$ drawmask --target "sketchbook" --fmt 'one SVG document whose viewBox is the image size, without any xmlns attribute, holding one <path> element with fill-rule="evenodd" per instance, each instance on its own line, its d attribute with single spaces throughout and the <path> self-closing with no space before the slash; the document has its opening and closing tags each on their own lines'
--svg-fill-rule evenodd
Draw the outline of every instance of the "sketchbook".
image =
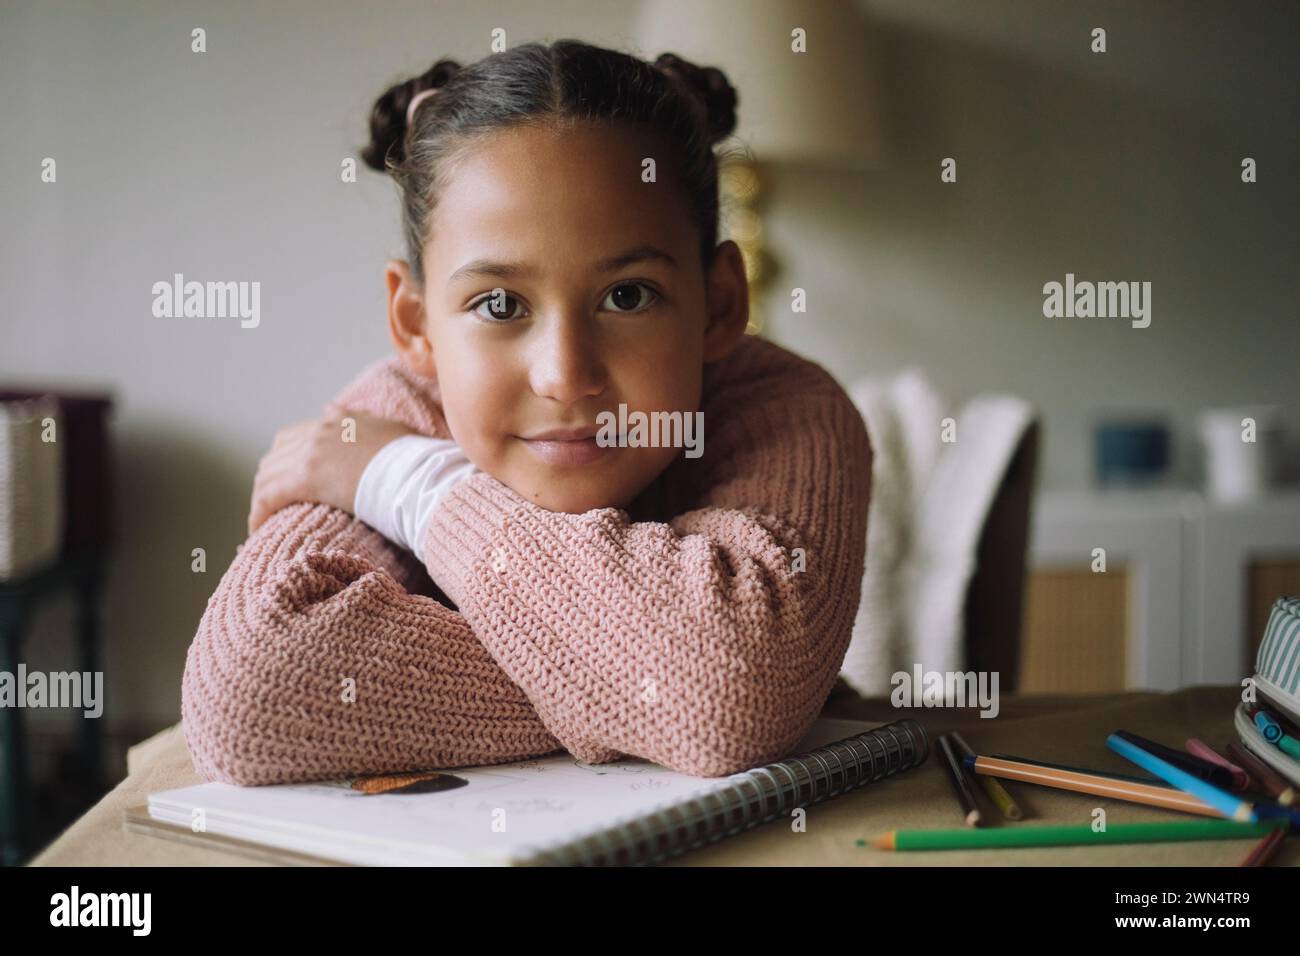
<svg viewBox="0 0 1300 956">
<path fill-rule="evenodd" d="M 225 848 L 280 863 L 396 866 L 433 865 L 627 865 L 655 863 L 924 763 L 930 746 L 925 729 L 913 718 L 882 724 L 821 717 L 786 760 L 725 777 L 705 778 L 679 773 L 640 758 L 590 765 L 566 753 L 496 765 L 303 784 L 249 787 L 212 783 L 154 793 L 146 804 L 126 810 L 126 830 Z"/>
</svg>

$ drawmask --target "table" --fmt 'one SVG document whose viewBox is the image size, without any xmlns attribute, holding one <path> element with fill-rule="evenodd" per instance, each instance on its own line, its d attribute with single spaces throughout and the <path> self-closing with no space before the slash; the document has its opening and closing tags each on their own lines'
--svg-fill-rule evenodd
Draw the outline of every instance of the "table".
<svg viewBox="0 0 1300 956">
<path fill-rule="evenodd" d="M 1177 844 L 896 853 L 856 845 L 858 841 L 892 828 L 957 826 L 961 820 L 944 770 L 933 756 L 920 767 L 808 808 L 805 832 L 795 832 L 783 818 L 677 858 L 663 865 L 751 866 L 1046 865 L 1113 866 L 1146 865 L 1191 866 L 1235 866 L 1250 850 L 1252 842 L 1236 840 Z M 1104 745 L 1106 735 L 1122 728 L 1174 745 L 1195 734 L 1218 748 L 1232 738 L 1232 712 L 1240 689 L 1235 686 L 1199 686 L 1166 693 L 1141 691 L 1078 697 L 1003 697 L 998 718 L 980 718 L 978 709 L 893 708 L 887 699 L 863 699 L 841 684 L 826 703 L 824 715 L 885 722 L 907 716 L 920 720 L 932 736 L 958 729 L 974 748 L 1131 773 L 1134 768 Z M 198 783 L 179 723 L 130 749 L 128 777 L 32 861 L 35 866 L 270 865 L 223 850 L 196 846 L 122 830 L 123 809 L 146 802 L 151 792 Z M 1106 808 L 1109 822 L 1188 819 L 1176 812 L 1010 783 L 1030 822 L 1088 823 L 1094 806 Z M 1300 840 L 1292 837 L 1279 851 L 1272 865 L 1300 865 Z"/>
</svg>

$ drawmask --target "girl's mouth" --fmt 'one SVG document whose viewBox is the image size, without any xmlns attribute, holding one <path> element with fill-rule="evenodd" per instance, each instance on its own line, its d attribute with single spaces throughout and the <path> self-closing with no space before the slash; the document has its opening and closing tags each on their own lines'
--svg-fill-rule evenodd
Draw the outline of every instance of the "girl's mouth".
<svg viewBox="0 0 1300 956">
<path fill-rule="evenodd" d="M 593 463 L 601 459 L 612 451 L 612 447 L 603 447 L 598 444 L 595 436 L 584 438 L 563 440 L 559 439 L 520 439 L 541 461 L 554 466 L 579 466 Z"/>
</svg>

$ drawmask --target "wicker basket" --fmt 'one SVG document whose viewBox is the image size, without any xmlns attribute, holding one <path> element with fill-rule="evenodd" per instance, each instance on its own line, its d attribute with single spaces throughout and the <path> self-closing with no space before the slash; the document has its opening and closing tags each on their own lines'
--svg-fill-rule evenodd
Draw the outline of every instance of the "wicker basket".
<svg viewBox="0 0 1300 956">
<path fill-rule="evenodd" d="M 64 516 L 64 462 L 60 405 L 52 395 L 44 398 L 27 401 L 0 402 L 0 580 L 16 579 L 45 566 L 57 557 L 62 543 Z M 46 441 L 43 436 L 51 419 L 54 427 L 54 441 Z"/>
</svg>

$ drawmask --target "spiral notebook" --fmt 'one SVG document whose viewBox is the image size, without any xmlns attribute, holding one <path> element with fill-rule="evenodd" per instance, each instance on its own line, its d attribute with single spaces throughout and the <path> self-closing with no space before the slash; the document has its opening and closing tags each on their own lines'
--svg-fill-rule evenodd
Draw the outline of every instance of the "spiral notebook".
<svg viewBox="0 0 1300 956">
<path fill-rule="evenodd" d="M 910 718 L 883 725 L 821 717 L 788 759 L 727 777 L 705 778 L 681 774 L 640 759 L 589 765 L 566 753 L 505 764 L 411 775 L 417 784 L 385 792 L 371 792 L 392 778 L 361 778 L 312 784 L 248 787 L 211 783 L 155 793 L 146 804 L 126 811 L 127 830 L 226 848 L 281 863 L 377 865 L 623 865 L 656 863 L 923 763 L 929 750 L 925 728 Z"/>
</svg>

